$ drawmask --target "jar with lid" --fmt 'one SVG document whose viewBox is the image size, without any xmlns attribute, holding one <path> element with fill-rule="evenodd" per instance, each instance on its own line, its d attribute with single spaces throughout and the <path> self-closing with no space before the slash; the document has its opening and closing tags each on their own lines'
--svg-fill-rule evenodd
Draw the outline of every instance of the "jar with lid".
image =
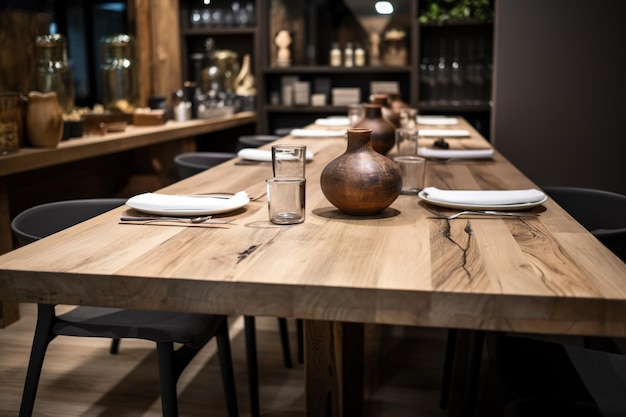
<svg viewBox="0 0 626 417">
<path fill-rule="evenodd" d="M 64 36 L 59 34 L 37 36 L 35 42 L 36 68 L 30 86 L 31 90 L 44 93 L 51 92 L 56 92 L 59 103 L 64 113 L 69 114 L 73 112 L 75 96 L 72 70 L 68 62 L 67 56 L 66 41 Z"/>
<path fill-rule="evenodd" d="M 134 41 L 131 35 L 125 34 L 117 34 L 102 38 L 100 42 L 101 46 L 102 60 L 101 72 L 103 83 L 103 106 L 108 110 L 127 112 L 133 112 L 138 105 L 138 82 L 137 69 L 135 63 Z"/>
</svg>

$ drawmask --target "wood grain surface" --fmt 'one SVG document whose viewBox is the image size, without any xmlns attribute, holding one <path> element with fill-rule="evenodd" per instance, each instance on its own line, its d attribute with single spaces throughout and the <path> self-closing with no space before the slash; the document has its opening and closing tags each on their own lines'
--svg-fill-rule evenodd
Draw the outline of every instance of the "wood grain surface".
<svg viewBox="0 0 626 417">
<path fill-rule="evenodd" d="M 306 143 L 316 157 L 307 167 L 306 222 L 297 226 L 276 226 L 268 222 L 266 199 L 255 200 L 239 211 L 228 215 L 236 218 L 232 225 L 222 228 L 196 228 L 180 226 L 118 225 L 119 215 L 133 210 L 124 207 L 0 257 L 0 298 L 7 301 L 102 305 L 229 314 L 293 317 L 327 321 L 400 324 L 436 327 L 570 334 L 625 336 L 626 286 L 626 266 L 551 200 L 533 210 L 541 212 L 535 219 L 465 218 L 450 221 L 433 218 L 416 196 L 402 195 L 378 217 L 347 217 L 329 204 L 320 191 L 319 174 L 326 164 L 345 150 L 345 139 L 299 139 L 287 137 L 281 141 Z M 493 160 L 477 161 L 428 162 L 426 184 L 444 188 L 509 189 L 537 187 L 497 152 Z M 237 165 L 232 161 L 161 190 L 170 194 L 248 191 L 252 196 L 264 193 L 264 178 L 271 176 L 271 165 Z M 449 139 L 453 147 L 477 148 L 490 146 L 467 124 L 463 127 L 472 130 L 472 139 Z"/>
</svg>

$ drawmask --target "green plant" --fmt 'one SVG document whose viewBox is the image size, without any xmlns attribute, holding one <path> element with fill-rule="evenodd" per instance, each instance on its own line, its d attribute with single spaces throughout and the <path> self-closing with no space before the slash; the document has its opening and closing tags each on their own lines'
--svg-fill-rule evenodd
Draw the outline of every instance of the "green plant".
<svg viewBox="0 0 626 417">
<path fill-rule="evenodd" d="M 442 23 L 449 19 L 460 20 L 474 20 L 487 21 L 493 19 L 493 9 L 492 0 L 428 0 L 427 4 L 420 14 L 419 19 L 420 23 Z"/>
</svg>

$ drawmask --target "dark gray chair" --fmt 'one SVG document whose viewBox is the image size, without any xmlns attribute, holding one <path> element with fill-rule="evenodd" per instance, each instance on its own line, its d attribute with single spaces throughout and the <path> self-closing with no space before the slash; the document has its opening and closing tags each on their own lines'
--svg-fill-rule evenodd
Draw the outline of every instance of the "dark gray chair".
<svg viewBox="0 0 626 417">
<path fill-rule="evenodd" d="M 183 179 L 199 173 L 209 168 L 220 164 L 238 156 L 234 153 L 216 152 L 190 152 L 177 155 L 174 160 L 180 178 Z"/>
<path fill-rule="evenodd" d="M 252 417 L 258 417 L 260 413 L 260 405 L 258 389 L 258 369 L 256 351 L 256 327 L 254 317 L 250 316 L 244 317 L 246 341 L 246 350 L 249 380 L 250 404 L 252 412 Z M 203 159 L 203 153 L 188 153 L 178 155 L 175 159 L 175 163 L 178 167 L 180 178 L 184 179 L 210 168 L 224 161 L 223 160 L 216 163 L 220 157 L 210 156 Z M 293 366 L 289 341 L 288 324 L 286 318 L 278 318 L 278 322 L 284 363 L 285 367 L 290 368 Z M 297 322 L 298 338 L 298 358 L 300 363 L 303 363 L 303 342 L 302 323 L 299 319 Z M 220 155 L 231 155 L 231 154 L 217 154 Z M 217 155 L 213 153 L 209 155 Z"/>
<path fill-rule="evenodd" d="M 281 136 L 273 135 L 246 135 L 238 137 L 238 150 L 244 148 L 251 148 L 249 147 L 256 148 L 262 146 L 279 139 Z"/>
<path fill-rule="evenodd" d="M 180 375 L 199 350 L 203 348 L 212 338 L 216 338 L 223 383 L 229 417 L 238 417 L 238 410 L 227 322 L 226 316 L 94 307 L 80 306 L 57 316 L 54 305 L 39 304 L 37 321 L 20 410 L 19 417 L 28 417 L 32 415 L 38 385 L 47 348 L 50 342 L 58 336 L 94 337 L 118 339 L 131 338 L 148 340 L 156 342 L 160 380 L 163 417 L 178 417 L 176 384 Z M 124 204 L 126 199 L 87 199 L 63 201 L 35 206 L 17 215 L 12 222 L 12 229 L 20 245 L 26 245 Z M 175 351 L 174 343 L 183 345 Z M 113 353 L 118 349 L 114 342 Z"/>
<path fill-rule="evenodd" d="M 626 196 L 611 192 L 601 190 L 577 187 L 555 186 L 545 186 L 541 188 L 563 208 L 606 246 L 626 263 L 626 215 Z"/>
</svg>

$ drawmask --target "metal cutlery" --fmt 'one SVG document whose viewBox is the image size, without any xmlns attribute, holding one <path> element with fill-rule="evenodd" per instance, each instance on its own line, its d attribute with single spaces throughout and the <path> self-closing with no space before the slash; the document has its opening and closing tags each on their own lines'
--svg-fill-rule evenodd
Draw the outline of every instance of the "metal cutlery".
<svg viewBox="0 0 626 417">
<path fill-rule="evenodd" d="M 126 222 L 178 222 L 194 224 L 208 223 L 213 224 L 226 224 L 230 223 L 236 219 L 212 219 L 212 216 L 200 216 L 187 218 L 183 217 L 154 216 L 153 217 L 143 216 L 122 216 L 119 221 Z"/>
<path fill-rule="evenodd" d="M 458 212 L 451 215 L 444 215 L 440 213 L 427 209 L 427 210 L 438 218 L 443 219 L 450 220 L 455 219 L 459 217 L 467 215 L 503 217 L 534 217 L 538 216 L 538 213 L 532 212 L 511 212 L 488 210 L 467 210 Z"/>
</svg>

